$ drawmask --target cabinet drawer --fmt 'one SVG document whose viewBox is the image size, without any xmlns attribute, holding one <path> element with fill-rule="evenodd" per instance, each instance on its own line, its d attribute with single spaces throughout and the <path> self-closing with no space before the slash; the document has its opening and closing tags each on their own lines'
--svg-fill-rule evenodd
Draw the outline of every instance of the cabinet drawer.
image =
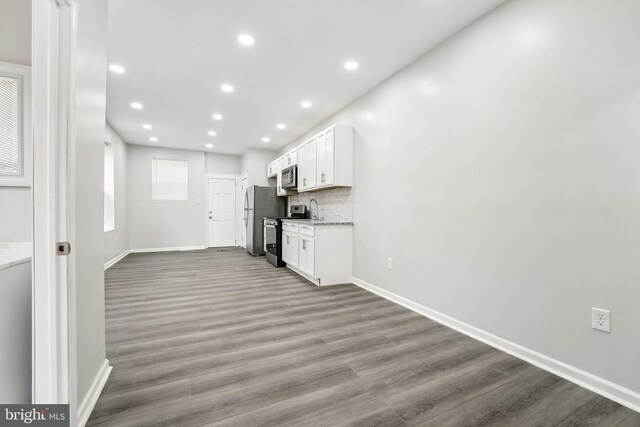
<svg viewBox="0 0 640 427">
<path fill-rule="evenodd" d="M 292 233 L 298 233 L 299 231 L 298 225 L 293 223 L 287 222 L 283 222 L 283 224 L 282 226 L 284 231 Z"/>
<path fill-rule="evenodd" d="M 299 229 L 299 233 L 303 235 L 313 237 L 315 234 L 315 228 L 310 226 L 304 225 L 300 225 Z"/>
</svg>

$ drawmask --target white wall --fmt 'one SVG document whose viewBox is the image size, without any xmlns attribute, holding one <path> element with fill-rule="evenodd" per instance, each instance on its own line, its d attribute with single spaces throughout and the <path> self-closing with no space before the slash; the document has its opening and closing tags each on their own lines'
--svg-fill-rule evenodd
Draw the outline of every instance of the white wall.
<svg viewBox="0 0 640 427">
<path fill-rule="evenodd" d="M 331 123 L 351 124 L 356 128 L 354 188 L 354 276 L 372 284 L 640 393 L 640 341 L 638 337 L 640 289 L 637 282 L 640 275 L 640 119 L 640 3 L 636 0 L 529 0 L 508 2 L 447 41 L 358 100 L 308 132 L 308 137 Z M 590 307 L 612 309 L 612 334 L 597 332 L 590 328 Z M 393 270 L 386 270 L 386 257 L 393 257 Z"/>
<path fill-rule="evenodd" d="M 205 242 L 205 197 L 204 184 L 205 154 L 201 152 L 134 145 L 129 145 L 128 155 L 129 219 L 130 238 L 129 242 L 131 249 L 144 249 L 195 246 L 203 246 Z M 188 201 L 151 201 L 151 170 L 153 158 L 184 160 L 188 161 Z M 201 203 L 195 203 L 197 198 Z"/>
<path fill-rule="evenodd" d="M 21 0 L 0 0 L 0 61 L 27 65 L 31 65 L 31 1 Z M 0 242 L 29 242 L 32 238 L 32 210 L 31 189 L 27 187 L 0 187 L 0 206 L 2 210 L 0 218 Z"/>
<path fill-rule="evenodd" d="M 32 208 L 31 189 L 27 187 L 0 187 L 0 204 L 2 212 L 0 215 L 0 242 L 30 242 L 32 239 Z"/>
<path fill-rule="evenodd" d="M 31 365 L 32 355 L 32 297 L 32 264 L 30 260 L 10 267 L 0 266 L 0 282 L 2 286 L 2 298 L 0 298 L 0 341 L 2 345 L 0 352 L 0 403 L 5 404 L 30 404 L 32 394 L 32 369 Z"/>
<path fill-rule="evenodd" d="M 250 148 L 241 156 L 241 173 L 248 173 L 248 186 L 256 185 L 263 186 L 269 186 L 270 184 L 266 176 L 268 163 L 274 160 L 279 155 L 274 151 Z M 275 186 L 275 182 L 271 182 L 271 186 Z"/>
<path fill-rule="evenodd" d="M 19 0 L 0 0 L 0 61 L 7 62 L 16 63 L 24 65 L 31 65 L 31 1 Z"/>
<path fill-rule="evenodd" d="M 241 173 L 241 156 L 213 153 L 205 153 L 205 172 L 209 174 L 238 175 Z"/>
<path fill-rule="evenodd" d="M 103 0 L 81 0 L 78 4 L 76 80 L 75 84 L 76 110 L 75 116 L 76 124 L 75 165 L 75 186 L 72 190 L 76 197 L 75 228 L 73 232 L 75 238 L 72 242 L 72 258 L 76 276 L 76 302 L 78 382 L 77 400 L 81 403 L 105 360 L 104 279 L 104 226 L 103 203 L 103 176 L 106 104 L 107 30 L 107 2 Z"/>
<path fill-rule="evenodd" d="M 104 262 L 109 261 L 126 251 L 130 249 L 129 244 L 128 207 L 128 181 L 127 177 L 128 171 L 127 165 L 128 155 L 128 146 L 109 124 L 106 125 L 106 142 L 113 145 L 114 151 L 115 187 L 114 193 L 115 207 L 115 229 L 104 233 Z"/>
</svg>

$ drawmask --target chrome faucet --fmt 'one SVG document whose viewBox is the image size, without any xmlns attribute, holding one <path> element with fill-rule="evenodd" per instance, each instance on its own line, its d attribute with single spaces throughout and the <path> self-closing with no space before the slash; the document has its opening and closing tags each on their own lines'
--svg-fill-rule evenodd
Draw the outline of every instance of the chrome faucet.
<svg viewBox="0 0 640 427">
<path fill-rule="evenodd" d="M 309 209 L 311 212 L 311 219 L 314 220 L 319 220 L 319 210 L 318 203 L 316 199 L 311 199 L 309 203 Z M 315 202 L 316 207 L 315 214 L 311 207 L 312 202 Z"/>
</svg>

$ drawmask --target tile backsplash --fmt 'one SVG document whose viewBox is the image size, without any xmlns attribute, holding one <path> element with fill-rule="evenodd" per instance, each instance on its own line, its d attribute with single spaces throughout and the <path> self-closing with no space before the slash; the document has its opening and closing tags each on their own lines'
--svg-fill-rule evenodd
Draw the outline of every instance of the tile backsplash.
<svg viewBox="0 0 640 427">
<path fill-rule="evenodd" d="M 353 220 L 352 211 L 352 205 L 351 188 L 336 188 L 332 189 L 312 192 L 306 192 L 296 195 L 288 197 L 288 205 L 300 204 L 308 206 L 311 199 L 316 199 L 318 206 L 319 216 L 322 221 L 341 221 L 350 222 Z M 315 209 L 315 203 L 313 208 Z"/>
</svg>

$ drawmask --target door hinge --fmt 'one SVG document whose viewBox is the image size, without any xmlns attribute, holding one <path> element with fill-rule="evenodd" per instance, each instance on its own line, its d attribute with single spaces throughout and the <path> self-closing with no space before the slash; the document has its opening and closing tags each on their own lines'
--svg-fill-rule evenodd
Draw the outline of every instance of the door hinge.
<svg viewBox="0 0 640 427">
<path fill-rule="evenodd" d="M 57 255 L 69 255 L 70 251 L 71 251 L 71 247 L 69 242 L 58 242 L 56 245 L 56 249 Z"/>
</svg>

